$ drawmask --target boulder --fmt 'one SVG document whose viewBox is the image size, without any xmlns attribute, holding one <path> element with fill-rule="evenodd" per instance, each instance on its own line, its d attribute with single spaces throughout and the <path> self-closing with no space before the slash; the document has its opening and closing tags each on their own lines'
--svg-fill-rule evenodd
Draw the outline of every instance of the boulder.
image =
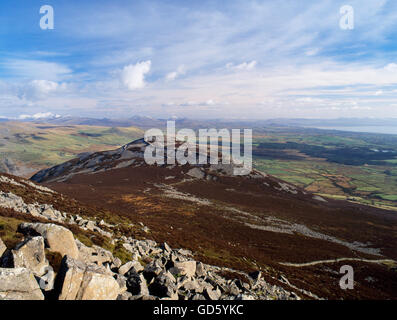
<svg viewBox="0 0 397 320">
<path fill-rule="evenodd" d="M 75 240 L 76 244 L 79 251 L 79 254 L 78 259 L 82 261 L 86 264 L 96 264 L 100 266 L 107 264 L 111 264 L 113 262 L 114 258 L 111 252 L 100 247 L 95 245 L 91 247 L 86 246 L 78 240 Z"/>
<path fill-rule="evenodd" d="M 129 261 L 120 267 L 118 271 L 119 274 L 123 275 L 127 274 L 130 270 L 135 273 L 137 273 L 145 269 L 143 267 L 138 261 Z"/>
<path fill-rule="evenodd" d="M 23 242 L 17 245 L 15 249 L 11 251 L 13 260 L 14 268 L 26 268 L 32 271 L 35 275 L 39 277 L 45 274 L 46 270 L 49 265 L 45 255 L 44 246 L 44 238 L 40 236 L 36 236 L 38 237 L 29 238 Z"/>
<path fill-rule="evenodd" d="M 197 294 L 193 296 L 192 300 L 206 300 L 206 298 L 201 294 Z"/>
<path fill-rule="evenodd" d="M 0 237 L 0 259 L 4 253 L 7 249 L 7 248 L 1 239 Z"/>
<path fill-rule="evenodd" d="M 57 278 L 57 285 L 59 289 L 59 300 L 115 300 L 121 291 L 118 282 L 110 275 L 106 271 L 106 269 L 95 265 L 86 265 L 82 262 L 67 256 L 64 256 L 59 274 Z"/>
<path fill-rule="evenodd" d="M 172 250 L 169 245 L 165 242 L 161 245 L 161 247 L 165 252 L 170 253 Z"/>
<path fill-rule="evenodd" d="M 46 268 L 46 273 L 38 278 L 40 288 L 45 291 L 50 291 L 53 289 L 54 289 L 55 278 L 55 274 L 53 269 L 50 266 Z"/>
<path fill-rule="evenodd" d="M 196 167 L 191 169 L 187 172 L 187 175 L 191 176 L 191 177 L 199 179 L 203 179 L 205 177 L 205 173 L 199 168 Z"/>
<path fill-rule="evenodd" d="M 210 300 L 219 300 L 220 296 L 221 298 L 221 293 L 219 289 L 217 288 L 216 290 L 208 289 L 208 287 L 205 291 L 205 296 Z"/>
<path fill-rule="evenodd" d="M 71 231 L 61 226 L 53 224 L 33 223 L 23 223 L 18 227 L 18 231 L 19 231 L 26 235 L 31 236 L 35 236 L 40 235 L 45 239 L 45 244 L 49 249 L 51 251 L 60 253 L 63 256 L 67 255 L 70 257 L 77 259 L 79 256 L 79 251 Z"/>
<path fill-rule="evenodd" d="M 161 298 L 167 298 L 165 297 L 171 298 L 175 297 L 177 289 L 177 287 L 175 283 L 175 279 L 171 273 L 169 272 L 165 272 L 163 271 L 153 282 L 149 287 L 150 294 Z"/>
<path fill-rule="evenodd" d="M 121 301 L 129 300 L 134 296 L 130 293 L 128 292 L 124 292 L 120 294 L 119 295 L 117 298 L 117 300 L 123 300 Z"/>
<path fill-rule="evenodd" d="M 147 281 L 150 282 L 151 282 L 151 280 L 159 275 L 163 270 L 161 266 L 155 261 L 152 261 L 154 262 L 148 264 L 144 269 L 143 274 Z"/>
<path fill-rule="evenodd" d="M 148 289 L 146 280 L 142 274 L 141 274 L 134 273 L 129 275 L 129 277 L 127 281 L 127 285 L 128 291 L 134 295 L 149 295 L 149 291 Z"/>
<path fill-rule="evenodd" d="M 88 267 L 84 275 L 83 281 L 77 296 L 77 300 L 116 300 L 120 292 L 120 287 L 116 280 L 111 276 L 107 274 L 100 273 L 96 270 L 90 270 L 90 267 Z"/>
<path fill-rule="evenodd" d="M 202 277 L 206 276 L 206 269 L 203 263 L 201 262 L 197 262 L 196 267 L 196 276 L 198 277 Z"/>
<path fill-rule="evenodd" d="M 82 261 L 76 260 L 70 257 L 65 256 L 62 262 L 61 268 L 57 277 L 56 282 L 56 286 L 59 287 L 59 300 L 74 300 L 76 299 L 82 283 L 86 267 L 86 266 Z"/>
<path fill-rule="evenodd" d="M 116 268 L 120 268 L 121 264 L 122 266 L 122 261 L 117 257 L 116 256 L 113 260 L 113 264 L 112 266 Z"/>
<path fill-rule="evenodd" d="M 122 275 L 118 274 L 115 274 L 114 277 L 119 285 L 120 289 L 120 295 L 128 290 L 127 285 L 127 278 Z"/>
<path fill-rule="evenodd" d="M 185 281 L 182 285 L 182 288 L 186 290 L 187 291 L 194 291 L 196 293 L 202 293 L 203 291 L 203 287 L 199 285 L 199 283 L 195 280 L 187 280 L 189 281 Z"/>
<path fill-rule="evenodd" d="M 32 272 L 25 268 L 20 268 L 10 269 L 0 268 L 0 300 L 44 300 L 44 296 Z"/>
<path fill-rule="evenodd" d="M 195 275 L 196 271 L 196 261 L 185 261 L 181 262 L 174 262 L 174 267 L 172 267 L 169 271 L 174 275 L 185 275 L 191 277 L 192 277 Z"/>
</svg>

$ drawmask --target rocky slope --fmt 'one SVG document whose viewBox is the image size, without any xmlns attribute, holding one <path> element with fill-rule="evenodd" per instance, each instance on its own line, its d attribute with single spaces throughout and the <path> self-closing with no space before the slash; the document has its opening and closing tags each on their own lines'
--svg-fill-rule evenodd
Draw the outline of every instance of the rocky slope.
<svg viewBox="0 0 397 320">
<path fill-rule="evenodd" d="M 74 300 L 179 300 L 215 300 L 300 299 L 300 292 L 291 287 L 287 290 L 281 286 L 273 285 L 264 280 L 261 272 L 247 273 L 223 267 L 212 266 L 195 260 L 192 252 L 185 249 L 173 249 L 166 243 L 159 244 L 152 240 L 140 239 L 125 235 L 125 227 L 121 221 L 114 225 L 112 221 L 99 220 L 91 212 L 92 208 L 76 203 L 72 200 L 50 189 L 20 178 L 2 174 L 0 180 L 0 299 L 13 300 L 41 300 L 45 299 Z M 111 251 L 94 244 L 85 245 L 82 240 L 99 238 L 111 248 Z M 136 228 L 147 231 L 147 227 L 139 224 Z M 289 283 L 285 278 L 280 278 L 281 283 Z"/>
</svg>

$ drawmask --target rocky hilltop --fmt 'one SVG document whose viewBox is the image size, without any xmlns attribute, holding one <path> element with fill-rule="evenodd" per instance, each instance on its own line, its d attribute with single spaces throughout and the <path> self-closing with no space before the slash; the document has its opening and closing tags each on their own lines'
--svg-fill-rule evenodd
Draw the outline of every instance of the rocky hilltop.
<svg viewBox="0 0 397 320">
<path fill-rule="evenodd" d="M 13 300 L 116 300 L 220 300 L 289 299 L 300 299 L 299 295 L 293 290 L 287 290 L 280 286 L 270 284 L 263 279 L 260 270 L 250 274 L 224 267 L 212 266 L 195 260 L 192 251 L 184 249 L 173 249 L 166 243 L 159 244 L 152 240 L 140 239 L 125 235 L 126 227 L 121 222 L 117 225 L 92 216 L 92 208 L 82 205 L 50 189 L 11 175 L 1 174 L 0 182 L 0 299 Z M 140 229 L 147 232 L 147 227 L 142 224 L 130 227 Z M 92 241 L 106 244 L 107 248 L 92 243 Z M 281 279 L 284 283 L 289 280 Z"/>
<path fill-rule="evenodd" d="M 30 181 L 4 175 L 0 178 L 0 222 L 3 226 L 0 235 L 7 248 L 3 261 L 5 267 L 17 268 L 13 252 L 44 242 L 45 257 L 54 270 L 54 285 L 44 296 L 48 298 L 72 297 L 76 299 L 92 297 L 93 290 L 85 288 L 87 284 L 96 285 L 96 280 L 109 283 L 110 292 L 115 296 L 114 280 L 121 286 L 116 298 L 123 299 L 215 299 L 377 299 L 394 299 L 397 295 L 397 247 L 397 217 L 395 212 L 328 198 L 307 192 L 291 184 L 256 170 L 245 176 L 233 176 L 234 165 L 147 165 L 143 156 L 147 144 L 141 139 L 114 150 L 82 154 L 77 158 L 35 174 Z M 78 252 L 51 251 L 48 236 L 48 223 L 65 228 L 72 233 Z M 354 268 L 354 290 L 343 290 L 339 285 L 341 267 L 347 264 Z M 51 275 L 29 268 L 36 279 L 49 279 Z M 62 293 L 65 285 L 74 288 L 72 293 Z M 36 252 L 36 256 L 43 256 L 42 252 Z"/>
<path fill-rule="evenodd" d="M 115 150 L 83 154 L 72 160 L 39 172 L 32 177 L 33 181 L 77 200 L 80 204 L 111 212 L 106 218 L 123 219 L 123 225 L 144 225 L 132 232 L 133 236 L 153 240 L 159 243 L 168 242 L 172 247 L 189 249 L 196 259 L 209 265 L 243 271 L 246 275 L 260 270 L 267 283 L 295 292 L 302 298 L 349 299 L 392 299 L 396 297 L 397 279 L 396 267 L 397 253 L 397 217 L 395 212 L 357 204 L 353 202 L 331 199 L 307 192 L 291 184 L 256 170 L 245 176 L 233 176 L 233 165 L 170 165 L 147 165 L 143 156 L 147 144 L 142 140 L 137 140 Z M 339 285 L 341 267 L 346 264 L 353 266 L 355 274 L 355 290 L 343 290 Z M 99 216 L 97 211 L 92 216 Z"/>
</svg>

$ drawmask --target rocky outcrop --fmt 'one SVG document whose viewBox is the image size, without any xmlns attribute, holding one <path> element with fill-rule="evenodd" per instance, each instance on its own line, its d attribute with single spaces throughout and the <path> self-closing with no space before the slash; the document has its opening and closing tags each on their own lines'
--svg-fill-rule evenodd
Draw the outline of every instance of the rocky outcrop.
<svg viewBox="0 0 397 320">
<path fill-rule="evenodd" d="M 32 272 L 25 268 L 17 268 L 11 269 L 7 268 L 0 268 L 0 300 L 44 300 L 44 296 Z"/>
<path fill-rule="evenodd" d="M 50 251 L 57 252 L 63 256 L 67 255 L 73 258 L 78 258 L 79 255 L 79 251 L 71 231 L 61 226 L 53 224 L 33 223 L 24 223 L 19 226 L 19 231 L 28 236 L 40 235 L 44 238 L 46 246 Z"/>
<path fill-rule="evenodd" d="M 106 231 L 99 227 L 99 225 L 104 226 L 108 228 L 113 226 L 104 222 L 103 220 L 98 224 L 96 221 L 84 219 L 78 215 L 72 215 L 66 212 L 62 212 L 55 209 L 52 205 L 44 203 L 45 204 L 35 203 L 25 203 L 23 198 L 10 192 L 6 192 L 0 191 L 0 207 L 4 208 L 11 209 L 17 212 L 31 215 L 37 218 L 40 218 L 55 222 L 62 223 L 77 224 L 81 229 L 96 232 L 109 238 L 114 235 L 110 232 Z M 0 182 L 3 181 L 26 188 L 26 186 L 6 177 L 0 176 Z M 29 181 L 25 181 L 26 185 L 32 186 L 38 190 L 50 190 L 45 192 L 55 193 L 52 190 L 38 186 Z M 44 191 L 37 191 L 42 193 Z"/>
<path fill-rule="evenodd" d="M 35 203 L 33 204 L 26 204 L 22 198 L 10 192 L 7 193 L 0 191 L 0 207 L 11 209 L 22 213 L 29 214 L 35 217 L 42 218 L 46 219 L 51 221 L 60 222 L 64 221 L 66 217 L 66 213 L 61 212 L 55 209 L 54 209 L 52 205 Z"/>
<path fill-rule="evenodd" d="M 250 275 L 234 270 L 207 265 L 194 260 L 192 251 L 181 249 L 172 249 L 167 243 L 159 244 L 151 240 L 140 240 L 124 237 L 114 240 L 122 243 L 125 249 L 129 251 L 131 260 L 123 264 L 109 251 L 97 246 L 88 247 L 75 239 L 72 233 L 64 227 L 53 224 L 35 223 L 22 223 L 18 229 L 25 235 L 25 239 L 13 249 L 6 251 L 12 262 L 9 269 L 0 269 L 0 299 L 43 299 L 46 291 L 45 296 L 56 297 L 60 300 L 201 300 L 238 300 L 261 299 L 298 299 L 298 295 L 276 286 L 271 286 L 262 279 L 260 271 Z M 46 258 L 45 246 L 51 251 L 60 253 L 63 257 L 62 262 L 54 283 L 54 273 Z M 221 274 L 236 274 L 237 278 L 246 278 L 246 282 L 236 279 L 227 279 Z"/>
<path fill-rule="evenodd" d="M 95 265 L 86 265 L 80 261 L 67 256 L 63 259 L 58 281 L 60 288 L 59 300 L 115 300 L 118 296 L 120 292 L 120 287 L 117 281 L 105 269 Z"/>
</svg>

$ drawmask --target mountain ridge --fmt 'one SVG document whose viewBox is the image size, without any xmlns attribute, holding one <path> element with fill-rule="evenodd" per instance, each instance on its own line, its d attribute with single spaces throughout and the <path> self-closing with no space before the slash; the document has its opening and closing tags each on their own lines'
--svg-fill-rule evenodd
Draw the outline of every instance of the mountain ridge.
<svg viewBox="0 0 397 320">
<path fill-rule="evenodd" d="M 147 165 L 142 156 L 144 145 L 141 140 L 115 150 L 95 153 L 83 159 L 76 159 L 38 173 L 32 179 L 87 204 L 99 204 L 104 208 L 128 219 L 133 223 L 142 222 L 147 226 L 151 237 L 158 242 L 167 241 L 195 252 L 202 261 L 215 265 L 221 265 L 249 272 L 256 270 L 268 270 L 276 278 L 280 272 L 287 276 L 289 282 L 320 297 L 332 298 L 345 297 L 373 297 L 373 284 L 365 280 L 369 276 L 382 279 L 387 275 L 391 280 L 396 278 L 395 272 L 383 263 L 373 263 L 364 261 L 396 260 L 397 250 L 391 245 L 397 238 L 396 215 L 392 212 L 349 202 L 322 198 L 258 171 L 253 171 L 251 175 L 237 177 L 230 175 L 226 167 L 197 166 Z M 338 267 L 342 265 L 346 260 L 357 269 L 360 289 L 353 292 L 347 292 L 340 289 L 337 281 Z M 389 291 L 379 279 L 377 292 L 382 295 Z M 317 280 L 328 284 L 322 288 L 315 284 Z"/>
</svg>

